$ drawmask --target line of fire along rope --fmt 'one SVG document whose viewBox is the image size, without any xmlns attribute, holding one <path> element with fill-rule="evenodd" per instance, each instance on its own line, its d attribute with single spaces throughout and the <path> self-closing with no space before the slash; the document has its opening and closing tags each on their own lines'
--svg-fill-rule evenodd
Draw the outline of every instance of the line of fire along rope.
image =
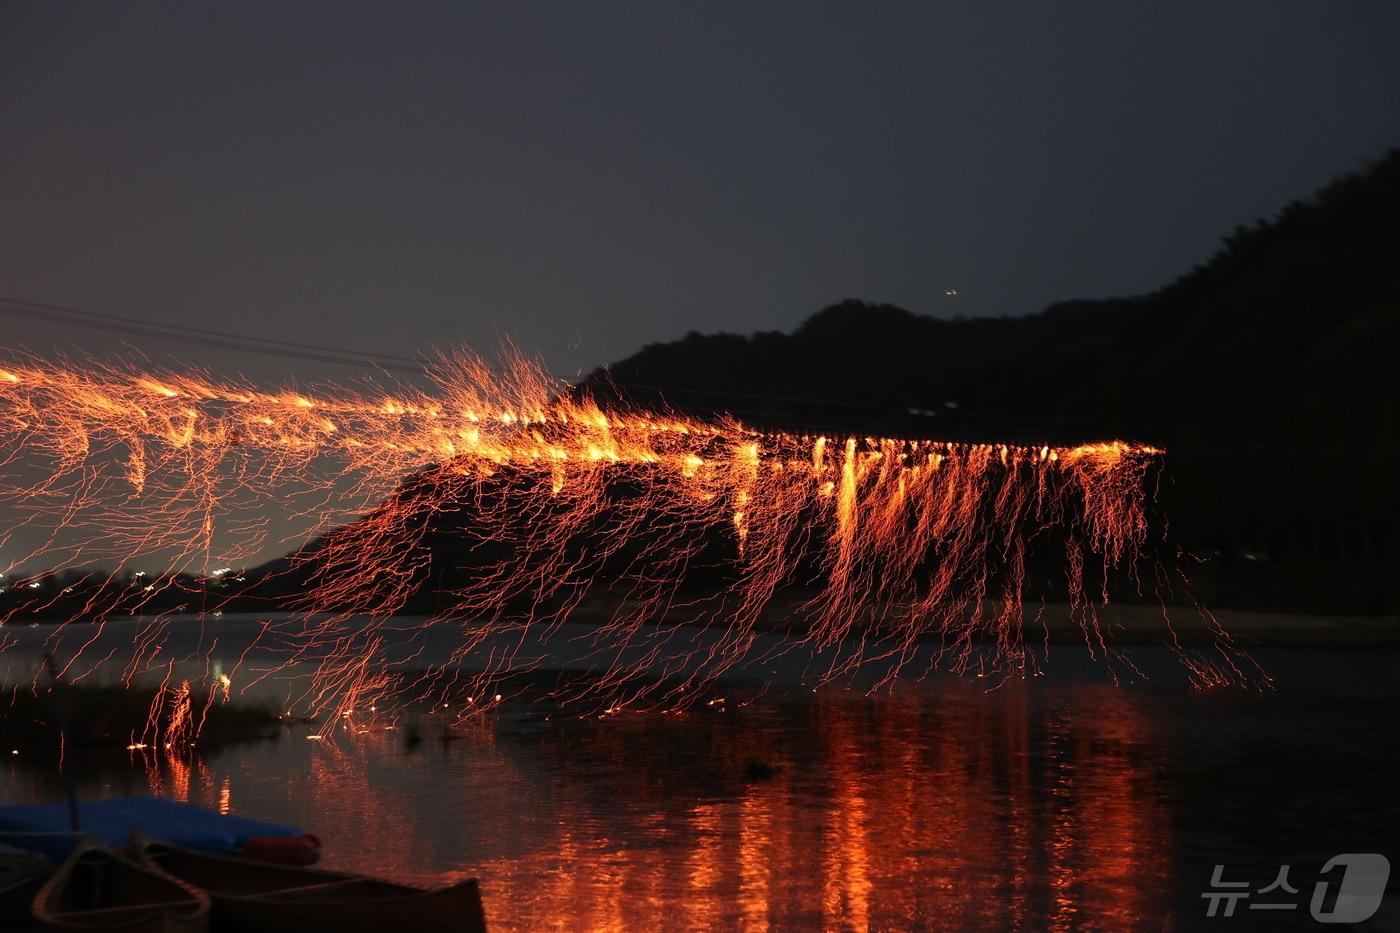
<svg viewBox="0 0 1400 933">
<path fill-rule="evenodd" d="M 175 324 L 0 296 L 0 314 L 16 317 L 255 354 L 364 368 L 368 364 L 379 369 L 418 375 L 425 371 L 426 362 L 409 357 L 348 349 Z M 838 408 L 857 408 L 887 412 L 908 418 L 923 417 L 909 414 L 909 406 L 806 396 L 769 394 L 619 381 L 616 388 L 687 395 L 826 405 Z M 1169 452 L 1173 458 L 1243 457 L 1271 451 L 1343 456 L 1359 453 L 1400 452 L 1400 448 L 1374 445 L 1319 446 L 1299 440 L 1296 444 L 1254 445 L 1226 448 L 1172 446 Z M 1052 430 L 1054 425 L 1110 428 L 1148 434 L 1171 425 L 1132 423 L 1041 415 L 1006 415 L 959 408 L 952 410 L 952 417 L 1022 422 Z M 851 427 L 851 418 L 806 412 L 799 417 L 773 418 L 771 426 L 820 432 Z M 1007 432 L 987 423 L 976 425 L 959 425 L 953 430 L 959 435 L 1004 439 Z M 912 436 L 927 432 L 908 430 L 894 433 Z M 761 424 L 764 418 L 750 419 Z"/>
</svg>

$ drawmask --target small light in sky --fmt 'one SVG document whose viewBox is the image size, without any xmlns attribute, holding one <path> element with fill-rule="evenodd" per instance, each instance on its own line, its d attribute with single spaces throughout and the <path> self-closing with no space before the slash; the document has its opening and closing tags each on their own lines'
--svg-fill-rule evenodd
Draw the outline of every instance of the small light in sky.
<svg viewBox="0 0 1400 933">
<path fill-rule="evenodd" d="M 945 295 L 949 297 L 954 297 L 958 294 L 957 290 L 953 288 L 945 289 Z"/>
</svg>

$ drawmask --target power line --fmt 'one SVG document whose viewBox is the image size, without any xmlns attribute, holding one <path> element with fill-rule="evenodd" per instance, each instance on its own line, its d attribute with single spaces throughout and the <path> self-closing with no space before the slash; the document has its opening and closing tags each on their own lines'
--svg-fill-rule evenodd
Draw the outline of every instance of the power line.
<svg viewBox="0 0 1400 933">
<path fill-rule="evenodd" d="M 0 315 L 246 353 L 365 368 L 367 363 L 383 370 L 422 375 L 425 363 L 410 357 L 271 338 L 80 309 L 72 307 L 0 296 Z M 1010 431 L 1026 435 L 1063 431 L 1067 425 L 1097 426 L 1116 430 L 1166 428 L 1171 426 L 1009 413 L 997 413 L 958 408 L 937 410 L 942 417 L 900 426 L 880 423 L 879 429 L 913 436 L 938 433 L 995 438 Z M 907 420 L 914 417 L 906 405 L 790 395 L 747 393 L 728 390 L 658 385 L 617 380 L 609 372 L 602 382 L 623 393 L 629 388 L 659 393 L 819 405 L 835 409 L 860 409 L 897 413 Z M 751 412 L 746 421 L 818 433 L 835 430 L 859 433 L 851 418 L 831 411 L 784 414 Z M 1226 449 L 1190 447 L 1173 449 L 1172 453 L 1184 457 L 1252 456 L 1273 451 L 1296 451 L 1299 445 L 1259 445 Z M 1377 450 L 1366 446 L 1305 447 L 1315 454 L 1344 455 Z M 965 418 L 976 419 L 980 424 L 955 423 Z"/>
<path fill-rule="evenodd" d="M 423 372 L 423 362 L 409 357 L 263 337 L 97 312 L 0 296 L 0 315 L 116 333 L 250 353 L 364 368 L 368 362 L 382 369 L 417 374 Z"/>
<path fill-rule="evenodd" d="M 251 353 L 361 367 L 369 361 L 386 370 L 421 374 L 424 361 L 408 357 L 271 338 L 80 309 L 73 307 L 0 296 L 0 314 L 66 325 Z M 617 379 L 609 372 L 602 381 L 624 392 L 631 389 L 679 395 L 704 396 L 819 405 L 835 408 L 878 410 L 910 417 L 909 405 L 804 396 L 753 393 L 695 387 L 664 386 Z M 944 418 L 1013 419 L 1019 421 L 1144 428 L 1162 426 L 1111 422 L 1038 415 L 1011 415 L 944 407 L 938 411 Z M 806 414 L 808 420 L 838 420 L 841 416 Z"/>
</svg>

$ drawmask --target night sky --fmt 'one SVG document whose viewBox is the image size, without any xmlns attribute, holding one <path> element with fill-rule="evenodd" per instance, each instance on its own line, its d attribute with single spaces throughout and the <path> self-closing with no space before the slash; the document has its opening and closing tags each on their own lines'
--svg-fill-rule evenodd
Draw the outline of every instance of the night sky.
<svg viewBox="0 0 1400 933">
<path fill-rule="evenodd" d="M 70 3 L 12 1 L 0 6 L 0 295 L 291 340 L 401 354 L 462 343 L 488 348 L 508 334 L 564 377 L 689 331 L 790 329 L 818 307 L 852 295 L 942 316 L 1030 313 L 1057 299 L 1137 293 L 1160 285 L 1207 257 L 1229 228 L 1275 210 L 1400 140 L 1400 3 L 1282 2 L 931 4 L 634 4 Z M 275 382 L 355 375 L 337 368 L 137 338 L 130 344 L 167 366 L 187 361 Z M 114 336 L 0 318 L 6 346 L 130 356 Z"/>
</svg>

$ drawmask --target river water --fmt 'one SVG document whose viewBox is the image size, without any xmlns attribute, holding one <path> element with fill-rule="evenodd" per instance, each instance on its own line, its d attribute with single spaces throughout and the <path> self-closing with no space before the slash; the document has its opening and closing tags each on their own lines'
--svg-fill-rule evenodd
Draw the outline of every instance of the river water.
<svg viewBox="0 0 1400 933">
<path fill-rule="evenodd" d="M 1101 668 L 1064 649 L 1050 659 L 1049 676 L 997 683 L 958 677 L 909 678 L 874 696 L 837 686 L 815 688 L 789 669 L 769 668 L 766 689 L 749 670 L 688 713 L 585 717 L 509 703 L 460 729 L 425 711 L 367 712 L 335 725 L 291 723 L 276 737 L 185 756 L 150 753 L 87 768 L 76 777 L 82 797 L 147 793 L 307 829 L 322 837 L 326 864 L 426 884 L 478 876 L 493 930 L 929 929 L 1311 929 L 1308 900 L 1324 862 L 1340 853 L 1377 852 L 1400 858 L 1400 806 L 1392 786 L 1400 759 L 1395 652 L 1262 650 L 1254 655 L 1275 679 L 1274 690 L 1190 690 L 1178 676 L 1112 683 Z M 1206 916 L 1212 871 L 1219 863 L 1225 879 L 1266 888 L 1287 863 L 1295 908 L 1252 912 L 1244 900 L 1232 918 Z M 8 802 L 55 800 L 63 793 L 51 769 L 19 755 L 0 774 L 0 795 Z M 3 654 L 12 678 L 39 650 L 36 633 Z M 1141 669 L 1169 671 L 1175 663 L 1164 650 L 1137 649 Z M 229 624 L 222 650 L 241 656 L 237 624 Z M 118 628 L 102 637 L 130 645 L 132 633 Z M 1393 899 L 1376 920 L 1395 923 Z"/>
</svg>

